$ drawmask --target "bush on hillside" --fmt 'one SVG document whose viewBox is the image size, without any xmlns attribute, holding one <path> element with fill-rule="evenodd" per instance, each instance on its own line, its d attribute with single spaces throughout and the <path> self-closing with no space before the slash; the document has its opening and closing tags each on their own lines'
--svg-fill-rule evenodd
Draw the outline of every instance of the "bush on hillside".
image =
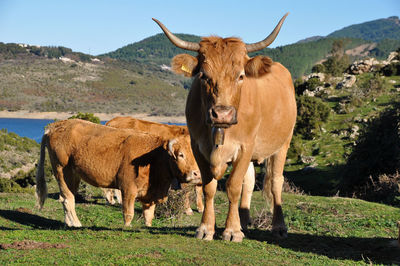
<svg viewBox="0 0 400 266">
<path fill-rule="evenodd" d="M 326 69 L 324 65 L 322 64 L 318 64 L 313 66 L 311 71 L 313 72 L 311 73 L 325 73 L 326 71 Z"/>
<path fill-rule="evenodd" d="M 100 118 L 96 116 L 92 113 L 84 113 L 78 112 L 78 114 L 72 116 L 67 119 L 80 119 L 88 121 L 95 123 L 100 124 Z"/>
<path fill-rule="evenodd" d="M 298 96 L 296 100 L 297 100 L 297 120 L 294 132 L 295 135 L 301 135 L 305 139 L 311 139 L 318 135 L 319 129 L 322 124 L 327 121 L 330 114 L 330 110 L 329 106 L 320 99 L 314 97 L 302 96 Z"/>
<path fill-rule="evenodd" d="M 295 91 L 297 95 L 302 95 L 305 90 L 312 91 L 313 91 L 319 86 L 323 86 L 324 84 L 323 82 L 318 79 L 320 78 L 314 77 L 313 77 L 304 82 L 301 82 L 301 80 L 296 80 L 294 86 L 295 84 Z"/>
<path fill-rule="evenodd" d="M 340 184 L 340 190 L 345 195 L 349 196 L 354 195 L 366 199 L 373 198 L 374 191 L 376 191 L 376 184 L 381 184 L 380 176 L 384 175 L 391 176 L 396 174 L 400 169 L 400 103 L 396 103 L 385 111 L 378 117 L 370 122 L 370 123 L 361 133 L 352 153 L 350 155 L 347 163 L 344 169 L 342 180 Z"/>
<path fill-rule="evenodd" d="M 385 66 L 381 69 L 381 73 L 386 76 L 395 76 L 400 75 L 400 62 L 394 62 L 396 63 L 392 63 Z"/>
</svg>

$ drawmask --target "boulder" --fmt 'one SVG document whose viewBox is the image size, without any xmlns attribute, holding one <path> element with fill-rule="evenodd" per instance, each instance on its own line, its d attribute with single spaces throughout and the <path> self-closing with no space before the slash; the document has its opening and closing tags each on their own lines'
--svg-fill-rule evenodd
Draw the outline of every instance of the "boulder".
<svg viewBox="0 0 400 266">
<path fill-rule="evenodd" d="M 349 88 L 353 86 L 357 80 L 355 75 L 348 74 L 344 74 L 342 81 L 337 84 L 336 89 Z"/>
<path fill-rule="evenodd" d="M 349 69 L 349 73 L 354 75 L 358 75 L 364 73 L 373 71 L 373 66 L 380 64 L 380 62 L 374 58 L 370 58 L 368 59 L 355 61 L 354 63 L 350 65 Z"/>
</svg>

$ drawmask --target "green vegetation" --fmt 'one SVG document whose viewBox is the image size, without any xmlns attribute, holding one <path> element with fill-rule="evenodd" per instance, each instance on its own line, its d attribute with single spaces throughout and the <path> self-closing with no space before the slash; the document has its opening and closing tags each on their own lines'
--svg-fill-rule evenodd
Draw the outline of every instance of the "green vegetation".
<svg viewBox="0 0 400 266">
<path fill-rule="evenodd" d="M 35 206 L 35 197 L 30 194 L 16 194 L 0 193 L 0 244 L 15 244 L 5 250 L 1 250 L 0 264 L 35 264 L 79 264 L 141 264 L 230 265 L 234 264 L 259 265 L 285 265 L 300 264 L 327 265 L 372 264 L 399 264 L 400 259 L 397 247 L 391 246 L 397 235 L 396 221 L 400 219 L 400 209 L 388 206 L 352 199 L 315 197 L 283 193 L 285 220 L 289 230 L 289 238 L 282 240 L 275 240 L 270 231 L 271 214 L 266 214 L 264 209 L 265 203 L 260 192 L 255 192 L 252 201 L 251 216 L 256 220 L 263 216 L 266 221 L 263 228 L 250 227 L 242 244 L 222 241 L 221 238 L 228 201 L 225 193 L 217 192 L 215 203 L 217 228 L 215 240 L 211 242 L 194 239 L 195 229 L 199 225 L 201 214 L 196 212 L 193 216 L 182 216 L 178 219 L 155 218 L 152 228 L 145 228 L 140 205 L 136 204 L 136 213 L 131 227 L 123 228 L 122 215 L 120 207 L 107 205 L 97 189 L 91 202 L 77 203 L 77 214 L 85 227 L 78 229 L 69 229 L 64 227 L 63 207 L 58 200 L 56 184 L 53 178 L 49 186 L 49 198 L 40 212 Z M 37 242 L 44 243 L 55 248 L 46 249 L 37 248 Z M 28 249 L 24 250 L 16 249 L 18 245 Z"/>
<path fill-rule="evenodd" d="M 359 24 L 349 26 L 342 29 L 334 32 L 328 35 L 328 37 L 333 37 L 338 38 L 347 37 L 360 38 L 366 40 L 377 42 L 386 39 L 400 40 L 400 27 L 398 26 L 400 22 L 399 18 L 397 16 L 393 16 L 386 19 L 380 19 Z"/>
<path fill-rule="evenodd" d="M 78 112 L 78 114 L 72 116 L 67 119 L 80 119 L 89 121 L 93 123 L 100 124 L 100 118 L 96 116 L 92 113 L 84 113 Z"/>
</svg>

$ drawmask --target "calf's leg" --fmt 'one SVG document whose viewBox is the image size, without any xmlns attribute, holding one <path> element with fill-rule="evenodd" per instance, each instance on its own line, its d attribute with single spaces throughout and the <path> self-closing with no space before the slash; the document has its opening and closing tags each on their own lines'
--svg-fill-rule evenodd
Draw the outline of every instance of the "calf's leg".
<svg viewBox="0 0 400 266">
<path fill-rule="evenodd" d="M 152 221 L 154 217 L 155 206 L 157 206 L 153 203 L 154 204 L 150 204 L 142 203 L 143 214 L 146 226 L 151 227 L 152 225 Z"/>
<path fill-rule="evenodd" d="M 74 190 L 77 182 L 79 187 L 79 181 L 74 180 L 74 177 L 69 169 L 62 166 L 58 165 L 54 171 L 60 190 L 60 199 L 63 205 L 64 212 L 65 216 L 65 223 L 70 227 L 82 227 L 81 223 L 78 218 L 75 211 L 75 200 L 74 193 L 72 193 L 77 191 L 71 191 L 67 184 L 70 184 L 71 188 Z M 68 182 L 65 181 L 68 180 Z"/>
</svg>

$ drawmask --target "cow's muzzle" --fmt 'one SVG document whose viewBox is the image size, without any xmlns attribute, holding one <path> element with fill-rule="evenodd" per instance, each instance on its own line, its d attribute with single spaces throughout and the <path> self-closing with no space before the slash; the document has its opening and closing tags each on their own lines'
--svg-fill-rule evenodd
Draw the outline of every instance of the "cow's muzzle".
<svg viewBox="0 0 400 266">
<path fill-rule="evenodd" d="M 235 108 L 231 106 L 213 106 L 215 107 L 211 107 L 208 111 L 208 117 L 207 121 L 212 127 L 227 128 L 234 124 L 237 124 L 237 113 Z"/>
<path fill-rule="evenodd" d="M 190 171 L 190 173 L 186 175 L 186 183 L 195 184 L 197 184 L 201 182 L 201 175 L 199 170 L 194 170 Z"/>
</svg>

